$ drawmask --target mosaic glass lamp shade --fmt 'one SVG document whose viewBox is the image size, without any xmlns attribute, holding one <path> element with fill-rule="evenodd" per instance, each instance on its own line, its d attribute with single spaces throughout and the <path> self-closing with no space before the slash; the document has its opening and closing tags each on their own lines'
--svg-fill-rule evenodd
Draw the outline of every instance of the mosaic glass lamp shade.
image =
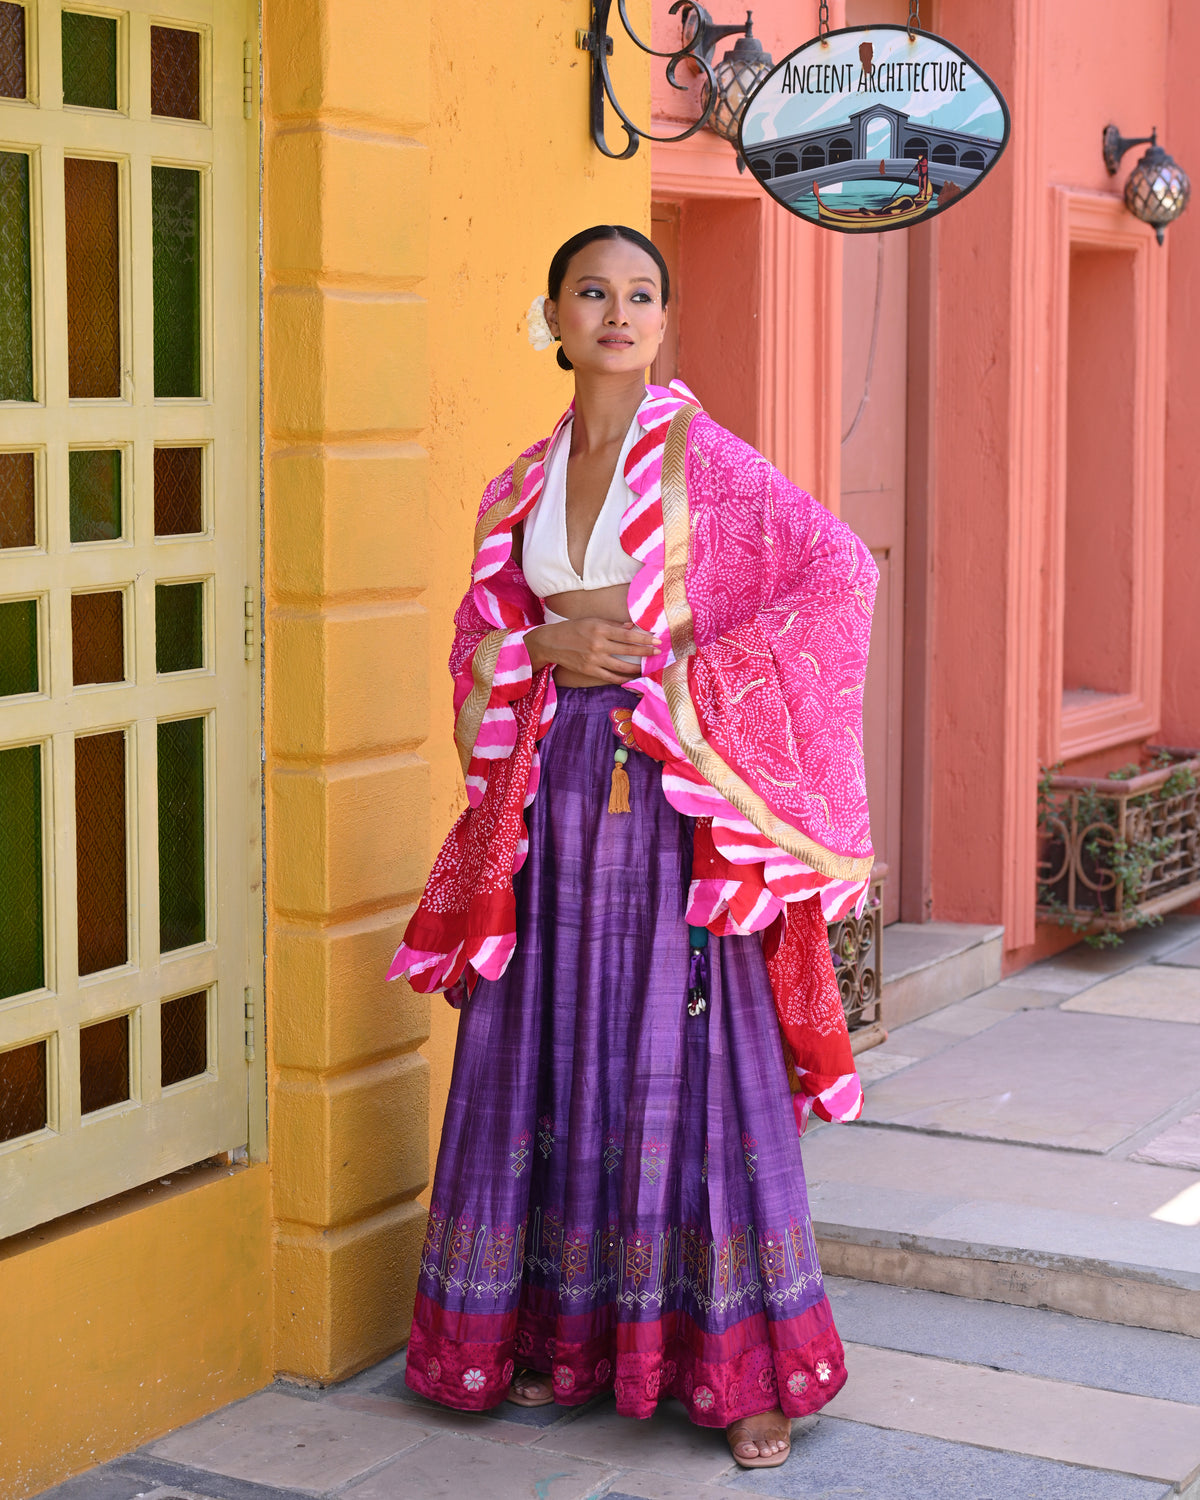
<svg viewBox="0 0 1200 1500">
<path fill-rule="evenodd" d="M 754 36 L 748 15 L 746 32 L 724 56 L 715 68 L 717 99 L 706 127 L 736 145 L 742 113 L 747 100 L 762 79 L 772 70 L 773 60 Z M 705 89 L 705 103 L 706 107 L 711 90 Z"/>
<path fill-rule="evenodd" d="M 1127 207 L 1134 216 L 1154 227 L 1159 245 L 1163 243 L 1165 227 L 1182 214 L 1190 199 L 1190 181 L 1186 174 L 1162 147 L 1152 144 L 1133 169 L 1125 185 L 1124 198 Z"/>
<path fill-rule="evenodd" d="M 1185 211 L 1190 197 L 1190 184 L 1187 174 L 1158 143 L 1156 129 L 1147 137 L 1124 138 L 1116 124 L 1109 123 L 1102 131 L 1102 153 L 1109 176 L 1115 175 L 1126 152 L 1134 146 L 1146 144 L 1148 148 L 1131 172 L 1124 189 L 1124 201 L 1130 214 L 1154 228 L 1159 245 L 1163 245 L 1165 228 Z"/>
</svg>

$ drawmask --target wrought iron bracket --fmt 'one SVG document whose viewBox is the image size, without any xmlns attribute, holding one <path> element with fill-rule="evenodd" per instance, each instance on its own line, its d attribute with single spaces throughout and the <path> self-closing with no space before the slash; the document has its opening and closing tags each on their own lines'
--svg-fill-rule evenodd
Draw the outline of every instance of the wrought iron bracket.
<svg viewBox="0 0 1200 1500">
<path fill-rule="evenodd" d="M 1157 145 L 1156 128 L 1149 137 L 1125 138 L 1114 124 L 1108 124 L 1104 129 L 1102 139 L 1103 158 L 1109 175 L 1115 175 L 1118 170 L 1121 160 L 1125 153 L 1134 146 L 1144 144 Z"/>
<path fill-rule="evenodd" d="M 625 0 L 617 0 L 618 15 L 628 37 L 642 53 L 666 60 L 665 79 L 674 88 L 685 92 L 691 84 L 677 80 L 677 68 L 685 59 L 695 64 L 706 80 L 706 104 L 698 120 L 676 135 L 658 136 L 637 126 L 617 99 L 607 63 L 613 52 L 613 39 L 608 30 L 613 0 L 593 0 L 590 29 L 576 31 L 576 47 L 591 54 L 590 101 L 590 134 L 598 150 L 613 160 L 631 159 L 643 139 L 659 143 L 674 143 L 693 136 L 708 122 L 718 99 L 718 88 L 711 61 L 716 44 L 725 37 L 745 34 L 751 21 L 743 25 L 715 25 L 707 11 L 693 0 L 675 0 L 668 14 L 680 14 L 683 45 L 673 52 L 659 51 L 644 43 L 631 24 Z M 607 143 L 605 131 L 605 100 L 627 134 L 624 150 L 616 151 Z"/>
</svg>

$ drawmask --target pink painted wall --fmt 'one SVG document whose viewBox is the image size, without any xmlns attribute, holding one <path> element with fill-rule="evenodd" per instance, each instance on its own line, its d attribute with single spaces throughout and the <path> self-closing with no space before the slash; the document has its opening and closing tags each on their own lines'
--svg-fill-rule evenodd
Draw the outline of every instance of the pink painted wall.
<svg viewBox="0 0 1200 1500">
<path fill-rule="evenodd" d="M 1197 415 L 1200 411 L 1200 209 L 1200 198 L 1196 198 L 1188 212 L 1169 232 L 1169 296 L 1165 501 L 1167 543 L 1164 576 L 1164 632 L 1165 648 L 1162 737 L 1165 743 L 1200 747 L 1200 457 L 1197 440 Z M 1170 151 L 1200 182 L 1200 105 L 1189 60 L 1200 55 L 1200 7 L 1195 0 L 1173 0 L 1169 8 L 1169 90 L 1164 139 Z"/>
<path fill-rule="evenodd" d="M 928 416 L 933 434 L 927 499 L 934 600 L 930 618 L 932 678 L 929 708 L 932 915 L 940 919 L 1005 923 L 1010 969 L 1061 943 L 1060 933 L 1034 928 L 1034 787 L 1038 770 L 1039 673 L 1046 648 L 1046 529 L 1059 452 L 1066 464 L 1067 504 L 1062 588 L 1063 686 L 1118 691 L 1129 686 L 1131 645 L 1132 321 L 1135 315 L 1127 256 L 1107 253 L 1074 257 L 1067 348 L 1058 350 L 1049 334 L 1061 293 L 1049 202 L 1053 188 L 1115 196 L 1140 152 L 1131 152 L 1115 182 L 1105 171 L 1099 147 L 1102 127 L 1112 119 L 1129 135 L 1168 125 L 1168 56 L 1184 87 L 1184 52 L 1168 43 L 1168 0 L 1152 0 L 1132 16 L 1119 5 L 1019 0 L 1009 8 L 973 3 L 941 7 L 943 28 L 998 81 L 1013 110 L 1013 136 L 1004 162 L 970 201 L 926 230 L 936 265 Z M 1200 731 L 1194 668 L 1185 667 L 1169 621 L 1161 673 L 1174 715 Z M 1184 485 L 1183 428 L 1177 421 L 1167 508 L 1197 537 L 1196 494 Z M 1114 743 L 1077 766 L 1099 772 L 1134 758 L 1136 745 Z M 1171 401 L 1180 381 L 1197 381 L 1172 324 Z M 1066 381 L 1066 432 L 1054 433 L 1055 402 Z M 1193 122 L 1200 118 L 1193 92 L 1185 107 Z M 1186 567 L 1166 548 L 1167 568 Z M 1180 692 L 1181 672 L 1193 674 L 1190 687 Z M 1154 427 L 1140 440 L 1162 443 Z"/>
<path fill-rule="evenodd" d="M 1111 120 L 1130 136 L 1158 127 L 1163 142 L 1200 181 L 1200 103 L 1188 62 L 1200 52 L 1200 7 L 1191 0 L 1148 0 L 1134 11 L 1111 0 L 923 1 L 922 23 L 960 45 L 1000 85 L 1013 113 L 1013 134 L 1005 157 L 978 192 L 935 223 L 909 231 L 907 606 L 904 691 L 906 918 L 1005 923 L 1010 969 L 1063 942 L 1061 933 L 1035 928 L 1036 787 L 1047 714 L 1047 658 L 1062 640 L 1063 671 L 1054 688 L 1127 688 L 1133 635 L 1131 469 L 1150 448 L 1165 457 L 1165 477 L 1146 480 L 1167 540 L 1142 576 L 1150 580 L 1144 610 L 1163 625 L 1161 740 L 1200 745 L 1200 475 L 1194 433 L 1200 386 L 1200 203 L 1167 235 L 1168 303 L 1152 357 L 1165 360 L 1166 411 L 1151 412 L 1135 443 L 1131 381 L 1138 379 L 1128 331 L 1145 303 L 1121 251 L 1075 253 L 1073 275 L 1058 208 L 1064 190 L 1117 203 L 1137 149 L 1110 180 L 1099 152 L 1102 127 Z M 841 348 L 825 306 L 825 335 L 799 356 L 806 397 L 797 398 L 796 421 L 840 440 L 835 419 L 820 421 L 804 404 L 842 385 Z M 817 30 L 817 1 L 767 0 L 756 8 L 755 29 L 778 60 Z M 797 264 L 828 299 L 840 297 L 841 251 L 833 237 L 799 224 Z M 771 404 L 779 376 L 760 361 L 740 396 L 722 387 L 718 399 L 747 431 L 752 403 Z M 716 245 L 693 270 L 710 288 L 745 271 L 738 251 Z M 1110 742 L 1077 761 L 1079 770 L 1101 771 L 1134 758 L 1139 744 L 1114 729 Z M 767 300 L 746 348 L 762 350 L 765 332 L 804 315 L 805 298 L 793 289 L 789 310 Z M 709 350 L 692 344 L 693 369 L 739 369 L 736 352 L 717 340 Z M 655 187 L 672 178 L 689 147 L 655 148 Z M 853 21 L 892 20 L 890 0 L 847 0 Z M 664 0 L 654 0 L 655 43 L 664 47 L 678 35 Z M 659 78 L 653 98 L 660 119 L 689 115 Z M 821 471 L 830 490 L 840 488 L 835 453 Z M 764 245 L 779 209 L 761 205 Z"/>
<path fill-rule="evenodd" d="M 932 657 L 926 751 L 931 763 L 929 878 L 932 917 L 938 920 L 986 922 L 1004 921 L 1003 872 L 1010 818 L 1004 774 L 1010 671 L 1008 623 L 1010 554 L 1015 540 L 1010 454 L 1015 283 L 1013 261 L 1021 161 L 1013 143 L 984 186 L 953 212 L 911 234 L 933 241 L 929 253 L 936 267 L 927 336 L 931 345 L 929 389 L 910 393 L 910 400 L 928 405 L 932 436 L 926 493 L 909 495 L 910 512 L 923 505 L 927 513 L 929 562 L 935 585 L 927 621 Z M 1006 6 L 953 6 L 952 37 L 991 76 L 1013 105 L 1015 32 Z"/>
<path fill-rule="evenodd" d="M 1168 0 L 1145 0 L 1134 9 L 1122 0 L 1018 0 L 1021 5 L 1036 4 L 1043 14 L 1041 83 L 1046 181 L 1108 193 L 1114 191 L 1100 152 L 1101 130 L 1111 120 L 1128 136 L 1149 135 L 1152 125 L 1166 126 Z M 1140 153 L 1127 156 L 1118 184 Z"/>
<path fill-rule="evenodd" d="M 681 372 L 699 371 L 705 408 L 721 423 L 753 443 L 757 437 L 762 380 L 758 290 L 753 278 L 740 270 L 759 264 L 763 206 L 758 200 L 697 199 L 682 204 L 680 282 L 686 290 L 680 311 L 679 352 Z"/>
</svg>

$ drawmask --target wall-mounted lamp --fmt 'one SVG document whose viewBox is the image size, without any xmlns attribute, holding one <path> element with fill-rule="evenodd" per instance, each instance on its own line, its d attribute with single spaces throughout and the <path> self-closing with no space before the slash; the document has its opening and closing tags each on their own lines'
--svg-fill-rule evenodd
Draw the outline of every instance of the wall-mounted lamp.
<svg viewBox="0 0 1200 1500">
<path fill-rule="evenodd" d="M 642 139 L 663 143 L 681 142 L 713 121 L 725 101 L 721 75 L 734 58 L 737 48 L 727 54 L 715 71 L 711 62 L 717 43 L 726 36 L 750 34 L 751 25 L 749 13 L 745 25 L 715 26 L 708 12 L 692 0 L 674 0 L 669 14 L 680 13 L 682 46 L 674 52 L 660 52 L 645 44 L 630 23 L 625 0 L 617 0 L 618 15 L 628 37 L 643 53 L 668 60 L 664 76 L 672 87 L 686 91 L 691 84 L 676 80 L 676 70 L 685 59 L 695 64 L 704 76 L 704 106 L 698 119 L 679 134 L 661 137 L 637 127 L 616 98 L 607 63 L 613 52 L 613 40 L 608 29 L 613 0 L 593 0 L 590 29 L 576 31 L 576 47 L 591 54 L 590 107 L 590 134 L 597 149 L 612 159 L 623 160 L 634 156 Z M 604 116 L 606 98 L 627 136 L 625 148 L 616 152 L 605 141 Z M 736 63 L 729 69 L 727 88 L 737 89 L 741 75 Z M 739 111 L 745 97 L 744 89 L 735 106 Z M 737 127 L 735 115 L 731 138 L 735 140 Z M 759 53 L 762 47 L 751 38 Z"/>
<path fill-rule="evenodd" d="M 1128 210 L 1136 217 L 1154 227 L 1158 244 L 1163 245 L 1165 227 L 1179 217 L 1187 206 L 1190 195 L 1190 183 L 1186 173 L 1156 141 L 1156 128 L 1148 138 L 1124 138 L 1114 124 L 1108 124 L 1103 131 L 1103 156 L 1109 175 L 1115 175 L 1124 154 L 1135 145 L 1148 144 L 1148 148 L 1131 172 L 1124 189 L 1124 200 Z"/>
<path fill-rule="evenodd" d="M 742 33 L 736 44 L 726 52 L 715 70 L 715 85 L 705 91 L 705 106 L 709 105 L 715 93 L 715 99 L 706 122 L 708 128 L 736 146 L 742 113 L 748 97 L 773 67 L 773 60 L 752 32 L 752 12 L 747 11 L 746 24 L 743 28 L 724 27 L 711 29 L 722 34 Z M 711 50 L 707 56 L 711 63 Z"/>
</svg>

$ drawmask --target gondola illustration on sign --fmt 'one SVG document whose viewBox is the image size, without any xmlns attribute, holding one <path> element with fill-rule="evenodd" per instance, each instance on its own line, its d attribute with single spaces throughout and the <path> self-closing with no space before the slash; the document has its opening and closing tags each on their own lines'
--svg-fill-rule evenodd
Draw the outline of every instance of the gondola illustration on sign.
<svg viewBox="0 0 1200 1500">
<path fill-rule="evenodd" d="M 939 213 L 975 188 L 1001 155 L 1010 136 L 1009 108 L 994 84 L 964 53 L 944 39 L 901 26 L 883 24 L 832 31 L 803 45 L 778 64 L 749 98 L 742 115 L 739 147 L 744 160 L 766 191 L 790 211 L 827 229 L 843 232 L 876 232 L 906 227 Z"/>
</svg>

